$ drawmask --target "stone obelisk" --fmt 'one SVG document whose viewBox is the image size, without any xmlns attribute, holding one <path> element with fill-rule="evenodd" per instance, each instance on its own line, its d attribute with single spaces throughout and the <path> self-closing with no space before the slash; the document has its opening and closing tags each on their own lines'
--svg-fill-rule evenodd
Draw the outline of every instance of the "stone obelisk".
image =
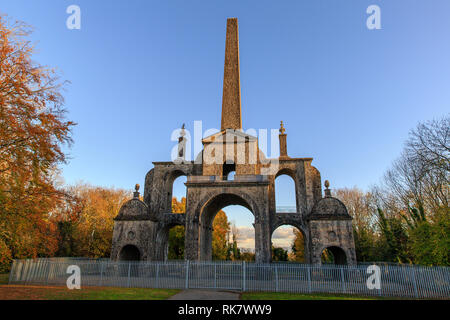
<svg viewBox="0 0 450 320">
<path fill-rule="evenodd" d="M 224 71 L 223 92 L 222 111 L 221 126 L 221 130 L 230 129 L 242 129 L 241 108 L 240 78 L 239 59 L 239 49 L 238 26 L 237 18 L 228 18 L 227 21 L 226 42 Z"/>
</svg>

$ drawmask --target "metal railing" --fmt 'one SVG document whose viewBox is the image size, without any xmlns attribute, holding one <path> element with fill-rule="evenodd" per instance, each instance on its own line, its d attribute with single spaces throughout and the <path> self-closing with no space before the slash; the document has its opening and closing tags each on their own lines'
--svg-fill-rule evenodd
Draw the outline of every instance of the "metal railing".
<svg viewBox="0 0 450 320">
<path fill-rule="evenodd" d="M 297 210 L 296 206 L 276 206 L 276 212 L 283 213 L 293 213 L 297 212 Z"/>
<path fill-rule="evenodd" d="M 66 269 L 73 264 L 80 268 L 81 286 L 100 286 L 185 289 L 192 288 L 226 289 L 244 291 L 259 291 L 305 293 L 328 293 L 351 294 L 374 296 L 417 298 L 450 298 L 450 267 L 431 267 L 404 265 L 378 265 L 380 273 L 380 289 L 370 289 L 367 283 L 372 273 L 368 273 L 367 265 L 342 266 L 330 265 L 315 265 L 286 263 L 264 264 L 243 262 L 215 261 L 211 262 L 189 261 L 150 262 L 138 261 L 120 261 L 61 258 L 39 258 L 41 259 L 14 260 L 8 283 L 16 284 L 65 285 L 70 275 Z"/>
</svg>

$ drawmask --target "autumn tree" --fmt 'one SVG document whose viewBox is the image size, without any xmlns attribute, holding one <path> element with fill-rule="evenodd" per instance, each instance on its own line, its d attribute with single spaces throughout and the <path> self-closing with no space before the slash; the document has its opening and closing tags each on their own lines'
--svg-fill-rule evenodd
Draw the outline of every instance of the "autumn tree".
<svg viewBox="0 0 450 320">
<path fill-rule="evenodd" d="M 57 223 L 58 229 L 60 233 L 60 240 L 58 250 L 58 254 L 62 256 L 77 256 L 97 258 L 110 256 L 114 219 L 117 215 L 122 205 L 131 198 L 131 191 L 120 189 L 100 187 L 92 186 L 88 184 L 77 184 L 77 185 L 66 188 L 66 192 L 72 196 L 72 201 L 66 206 L 54 212 L 53 218 Z"/>
<path fill-rule="evenodd" d="M 228 235 L 230 231 L 230 224 L 226 215 L 224 211 L 220 210 L 216 215 L 213 222 L 212 252 L 212 256 L 213 260 L 230 260 L 231 258 L 229 252 L 229 242 Z"/>
<path fill-rule="evenodd" d="M 175 226 L 169 230 L 169 242 L 168 255 L 168 259 L 173 260 L 184 259 L 185 233 L 185 226 Z M 176 196 L 172 200 L 172 213 L 184 213 L 186 206 L 186 198 L 182 197 L 181 201 L 177 201 Z"/>
<path fill-rule="evenodd" d="M 276 247 L 272 246 L 272 261 L 288 261 L 288 251 L 280 247 Z"/>
<path fill-rule="evenodd" d="M 292 257 L 290 260 L 298 262 L 305 262 L 305 245 L 304 238 L 302 232 L 297 229 L 298 228 L 293 228 L 294 238 L 291 247 L 292 252 L 291 257 Z"/>
<path fill-rule="evenodd" d="M 51 255 L 57 250 L 56 228 L 49 220 L 49 214 L 65 194 L 55 188 L 53 178 L 59 164 L 67 161 L 62 146 L 71 144 L 71 129 L 74 123 L 65 119 L 64 99 L 61 93 L 64 83 L 60 81 L 54 70 L 35 63 L 32 59 L 33 47 L 27 39 L 31 31 L 30 27 L 20 22 L 11 23 L 6 16 L 0 16 L 0 258 L 4 269 L 11 258 L 18 258 Z"/>
</svg>

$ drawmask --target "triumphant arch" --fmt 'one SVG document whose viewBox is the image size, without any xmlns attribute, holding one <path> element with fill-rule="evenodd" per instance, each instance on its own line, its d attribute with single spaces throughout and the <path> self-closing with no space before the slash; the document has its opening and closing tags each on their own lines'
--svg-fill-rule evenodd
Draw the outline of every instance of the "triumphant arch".
<svg viewBox="0 0 450 320">
<path fill-rule="evenodd" d="M 139 251 L 139 260 L 166 260 L 168 231 L 172 226 L 181 225 L 185 226 L 185 246 L 184 257 L 188 260 L 211 260 L 211 243 L 212 221 L 219 210 L 229 205 L 242 205 L 253 213 L 255 233 L 255 261 L 267 263 L 271 261 L 271 235 L 277 227 L 287 224 L 297 227 L 304 235 L 306 257 L 304 262 L 321 263 L 321 255 L 324 248 L 332 248 L 340 264 L 344 261 L 343 251 L 347 263 L 351 264 L 356 262 L 351 218 L 342 202 L 331 197 L 327 183 L 324 198 L 321 187 L 321 177 L 319 171 L 311 165 L 313 158 L 292 158 L 288 155 L 285 129 L 282 122 L 280 129 L 280 157 L 268 160 L 258 146 L 258 138 L 242 131 L 242 117 L 240 90 L 238 27 L 236 17 L 227 20 L 226 44 L 221 122 L 221 131 L 202 140 L 203 150 L 194 161 L 185 161 L 185 147 L 186 143 L 182 128 L 179 140 L 178 159 L 173 162 L 153 162 L 154 166 L 146 175 L 143 201 L 139 198 L 138 185 L 133 199 L 124 204 L 115 220 L 111 255 L 111 259 L 136 258 Z M 277 212 L 275 196 L 275 179 L 280 175 L 288 175 L 293 179 L 295 187 L 295 208 L 283 212 Z M 171 207 L 172 187 L 174 180 L 182 175 L 187 177 L 186 184 L 186 211 L 182 213 L 172 213 Z M 125 247 L 130 249 L 126 254 L 121 251 Z"/>
</svg>

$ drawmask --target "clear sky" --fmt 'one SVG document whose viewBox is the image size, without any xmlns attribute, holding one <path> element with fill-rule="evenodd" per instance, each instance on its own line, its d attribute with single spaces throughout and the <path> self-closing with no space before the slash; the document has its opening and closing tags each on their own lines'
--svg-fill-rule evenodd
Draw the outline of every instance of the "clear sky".
<svg viewBox="0 0 450 320">
<path fill-rule="evenodd" d="M 65 181 L 70 184 L 81 180 L 95 185 L 112 186 L 131 189 L 136 182 L 143 185 L 145 173 L 152 168 L 152 161 L 169 161 L 174 142 L 170 134 L 183 123 L 191 131 L 195 120 L 203 121 L 203 130 L 220 127 L 226 17 L 237 17 L 239 22 L 242 111 L 244 128 L 267 129 L 278 128 L 280 119 L 285 122 L 289 155 L 295 157 L 314 157 L 313 163 L 321 172 L 323 180 L 330 180 L 332 188 L 357 186 L 365 190 L 377 182 L 400 152 L 410 129 L 419 122 L 442 116 L 450 111 L 450 0 L 402 0 L 390 1 L 370 0 L 334 1 L 330 0 L 284 1 L 201 0 L 164 1 L 10 0 L 0 0 L 0 12 L 36 27 L 31 39 L 36 43 L 37 54 L 33 58 L 40 63 L 59 68 L 64 79 L 71 81 L 65 93 L 68 118 L 78 123 L 73 135 L 75 145 L 69 150 L 71 159 L 63 173 Z M 76 3 L 81 9 L 81 30 L 66 29 L 66 7 Z M 366 27 L 367 7 L 373 3 L 381 8 L 381 30 L 370 30 Z M 289 192 L 282 192 L 278 197 L 289 196 Z M 269 150 L 269 156 L 277 154 Z"/>
</svg>

